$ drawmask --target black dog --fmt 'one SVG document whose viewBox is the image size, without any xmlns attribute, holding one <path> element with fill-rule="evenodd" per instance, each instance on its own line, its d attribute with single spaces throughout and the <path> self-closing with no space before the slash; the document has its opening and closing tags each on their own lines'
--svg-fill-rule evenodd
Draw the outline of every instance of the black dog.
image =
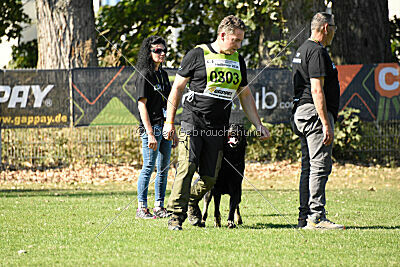
<svg viewBox="0 0 400 267">
<path fill-rule="evenodd" d="M 216 227 L 221 227 L 221 215 L 219 209 L 221 197 L 222 194 L 230 194 L 230 203 L 228 219 L 228 228 L 235 228 L 234 218 L 236 212 L 236 220 L 237 224 L 243 224 L 239 209 L 239 203 L 241 202 L 242 186 L 242 182 L 245 166 L 245 151 L 247 143 L 243 126 L 236 124 L 231 124 L 227 135 L 223 153 L 224 157 L 221 164 L 221 168 L 218 175 L 216 183 L 213 188 L 204 197 L 204 205 L 202 217 L 202 222 L 205 222 L 207 218 L 208 206 L 213 196 L 214 196 L 215 211 L 214 210 L 215 224 Z"/>
</svg>

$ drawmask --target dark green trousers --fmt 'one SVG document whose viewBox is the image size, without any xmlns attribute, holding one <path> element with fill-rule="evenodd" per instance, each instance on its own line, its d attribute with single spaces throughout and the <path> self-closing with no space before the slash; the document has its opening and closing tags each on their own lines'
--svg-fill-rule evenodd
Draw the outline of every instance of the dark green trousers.
<svg viewBox="0 0 400 267">
<path fill-rule="evenodd" d="M 223 155 L 223 148 L 224 136 L 212 136 L 190 135 L 184 133 L 180 133 L 179 151 L 177 172 L 168 202 L 167 209 L 172 212 L 172 218 L 178 218 L 182 221 L 186 220 L 188 205 L 193 204 L 197 204 L 201 199 L 214 185 L 220 168 Z M 192 178 L 197 170 L 200 176 L 196 183 L 192 185 Z"/>
</svg>

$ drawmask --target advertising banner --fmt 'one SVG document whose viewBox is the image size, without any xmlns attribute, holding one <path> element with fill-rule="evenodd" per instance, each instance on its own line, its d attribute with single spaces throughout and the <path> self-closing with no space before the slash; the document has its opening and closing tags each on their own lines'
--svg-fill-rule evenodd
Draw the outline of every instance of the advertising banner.
<svg viewBox="0 0 400 267">
<path fill-rule="evenodd" d="M 51 127 L 64 127 L 70 124 L 70 106 L 73 110 L 73 126 L 115 125 L 137 125 L 139 116 L 134 83 L 135 68 L 122 66 L 117 68 L 91 68 L 67 70 L 8 70 L 0 72 L 0 122 L 2 128 Z M 337 66 L 341 91 L 340 111 L 347 107 L 359 109 L 361 119 L 365 121 L 383 121 L 400 119 L 400 67 L 398 63 L 384 63 L 378 64 Z M 264 70 L 248 70 L 248 80 L 259 114 L 266 122 L 273 123 L 288 122 L 291 115 L 293 86 L 292 81 L 292 74 L 290 70 L 269 68 Z M 240 105 L 239 98 L 235 97 L 232 107 L 231 122 L 243 122 L 245 115 Z M 176 69 L 166 69 L 172 85 L 176 74 Z M 182 109 L 181 104 L 177 112 L 176 122 L 178 123 Z M 72 90 L 72 100 L 69 98 Z"/>
<path fill-rule="evenodd" d="M 103 125 L 127 125 L 138 124 L 139 112 L 138 114 L 136 95 L 133 77 L 135 71 L 133 67 L 123 67 L 119 68 L 110 68 L 76 69 L 72 70 L 73 80 L 74 120 L 74 126 Z M 259 70 L 248 70 L 248 81 L 252 82 L 250 86 L 252 90 L 260 116 L 265 117 L 268 122 L 284 122 L 289 120 L 291 107 L 291 74 L 289 70 L 275 69 L 269 69 L 262 72 Z M 245 115 L 240 106 L 239 99 L 235 98 L 232 110 L 231 121 L 242 122 Z M 176 73 L 176 69 L 166 69 L 172 85 Z M 176 122 L 179 122 L 182 106 L 180 105 L 177 112 Z"/>
<path fill-rule="evenodd" d="M 2 80 L 0 86 L 0 105 L 1 109 L 0 118 L 1 128 L 51 127 L 64 127 L 69 125 L 70 119 L 70 102 L 68 81 L 69 77 L 67 70 L 9 70 L 2 72 Z"/>
<path fill-rule="evenodd" d="M 349 65 L 337 66 L 339 73 L 339 78 L 341 90 L 341 102 L 340 109 L 342 110 L 347 107 L 357 108 L 361 111 L 359 115 L 362 120 L 367 121 L 375 121 L 400 120 L 400 66 L 396 63 L 384 63 L 380 64 L 356 65 Z"/>
<path fill-rule="evenodd" d="M 254 98 L 260 117 L 265 119 L 265 122 L 274 123 L 289 122 L 292 106 L 292 96 L 293 86 L 291 80 L 291 71 L 284 69 L 276 69 L 271 68 L 263 70 L 248 70 L 248 82 Z M 236 97 L 232 110 L 230 122 L 243 122 L 245 115 L 241 107 L 238 97 Z"/>
<path fill-rule="evenodd" d="M 74 120 L 74 126 L 119 125 L 134 125 L 138 124 L 138 113 L 135 95 L 135 89 L 133 81 L 134 73 L 134 68 L 126 67 L 123 66 L 119 68 L 100 68 L 74 69 L 72 72 L 73 104 Z"/>
<path fill-rule="evenodd" d="M 74 91 L 74 125 L 80 126 L 87 125 L 126 125 L 137 124 L 139 117 L 135 95 L 135 89 L 133 80 L 134 68 L 130 67 L 115 68 L 83 69 L 73 71 Z M 337 66 L 341 88 L 340 111 L 347 107 L 359 109 L 361 119 L 366 121 L 377 120 L 381 121 L 388 120 L 400 120 L 400 69 L 398 63 L 385 63 L 383 64 L 359 65 L 349 65 Z M 269 68 L 264 70 L 248 70 L 248 81 L 260 116 L 270 123 L 285 123 L 289 121 L 291 115 L 293 87 L 292 82 L 292 74 L 290 70 Z M 235 97 L 232 107 L 231 122 L 243 122 L 245 115 L 240 105 L 239 98 Z M 174 81 L 176 69 L 166 69 L 169 74 L 171 85 Z M 176 122 L 179 123 L 182 106 L 179 106 L 177 113 Z"/>
</svg>

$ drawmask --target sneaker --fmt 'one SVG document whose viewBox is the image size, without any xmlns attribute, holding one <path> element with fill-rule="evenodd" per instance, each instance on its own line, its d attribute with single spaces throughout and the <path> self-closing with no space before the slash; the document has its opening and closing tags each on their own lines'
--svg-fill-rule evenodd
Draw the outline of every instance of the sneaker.
<svg viewBox="0 0 400 267">
<path fill-rule="evenodd" d="M 304 218 L 298 218 L 298 223 L 296 227 L 299 228 L 304 228 L 307 224 L 307 220 Z"/>
<path fill-rule="evenodd" d="M 205 227 L 205 222 L 202 222 L 201 211 L 198 204 L 193 205 L 189 205 L 188 208 L 188 222 L 194 226 L 201 227 Z"/>
<path fill-rule="evenodd" d="M 168 213 L 167 209 L 163 207 L 157 207 L 153 209 L 154 216 L 157 218 L 166 218 L 171 216 L 171 213 Z"/>
<path fill-rule="evenodd" d="M 168 221 L 168 229 L 171 230 L 182 230 L 182 222 L 177 218 L 170 218 Z"/>
<path fill-rule="evenodd" d="M 152 214 L 151 214 L 148 208 L 138 208 L 136 214 L 136 218 L 145 219 L 153 219 L 156 217 Z"/>
<path fill-rule="evenodd" d="M 342 225 L 334 223 L 329 220 L 325 218 L 321 218 L 317 220 L 316 221 L 311 219 L 307 219 L 307 225 L 303 228 L 306 229 L 323 229 L 327 230 L 338 229 L 342 229 L 346 228 Z"/>
</svg>

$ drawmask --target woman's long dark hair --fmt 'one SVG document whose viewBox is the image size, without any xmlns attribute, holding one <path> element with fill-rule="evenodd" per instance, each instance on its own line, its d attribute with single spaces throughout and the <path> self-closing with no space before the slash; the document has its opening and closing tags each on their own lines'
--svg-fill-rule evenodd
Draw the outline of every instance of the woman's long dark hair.
<svg viewBox="0 0 400 267">
<path fill-rule="evenodd" d="M 162 37 L 155 35 L 147 38 L 142 42 L 137 58 L 136 68 L 144 75 L 148 73 L 152 73 L 155 69 L 155 65 L 153 60 L 151 56 L 151 45 L 162 44 L 163 44 L 166 49 L 167 45 L 166 47 L 166 42 Z"/>
</svg>

